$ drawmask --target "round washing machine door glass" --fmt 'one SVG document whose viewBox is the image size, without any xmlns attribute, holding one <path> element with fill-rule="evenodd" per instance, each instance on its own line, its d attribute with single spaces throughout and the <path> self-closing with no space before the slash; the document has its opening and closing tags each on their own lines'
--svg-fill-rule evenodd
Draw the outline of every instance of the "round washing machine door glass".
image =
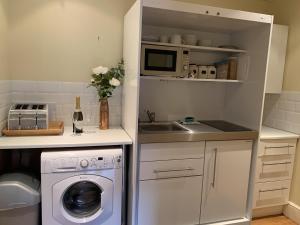
<svg viewBox="0 0 300 225">
<path fill-rule="evenodd" d="M 94 214 L 101 208 L 101 195 L 103 191 L 98 185 L 92 182 L 86 181 L 80 181 L 70 186 L 65 192 L 62 199 L 62 203 L 66 211 L 72 216 L 80 218 L 92 216 Z"/>
<path fill-rule="evenodd" d="M 109 179 L 101 176 L 93 175 L 80 175 L 68 178 L 57 183 L 53 187 L 53 215 L 56 220 L 62 224 L 67 225 L 85 224 L 87 225 L 97 223 L 101 224 L 112 215 L 113 205 L 113 182 Z"/>
</svg>

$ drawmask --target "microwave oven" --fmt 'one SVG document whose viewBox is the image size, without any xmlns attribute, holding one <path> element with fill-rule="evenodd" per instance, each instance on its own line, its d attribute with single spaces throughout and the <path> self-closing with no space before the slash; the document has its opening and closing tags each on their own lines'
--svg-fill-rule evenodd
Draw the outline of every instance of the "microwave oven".
<svg viewBox="0 0 300 225">
<path fill-rule="evenodd" d="M 141 65 L 141 75 L 150 76 L 162 76 L 183 77 L 187 77 L 189 70 L 189 61 L 190 53 L 189 49 L 183 48 L 181 47 L 165 46 L 142 44 Z"/>
</svg>

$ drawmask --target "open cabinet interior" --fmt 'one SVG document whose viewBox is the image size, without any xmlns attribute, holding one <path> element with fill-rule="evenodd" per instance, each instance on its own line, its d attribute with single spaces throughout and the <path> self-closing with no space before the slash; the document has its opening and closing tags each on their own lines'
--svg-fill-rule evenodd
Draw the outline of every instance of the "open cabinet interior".
<svg viewBox="0 0 300 225">
<path fill-rule="evenodd" d="M 265 79 L 271 24 L 251 21 L 233 19 L 215 16 L 147 7 L 143 7 L 142 44 L 147 44 L 159 46 L 177 46 L 189 49 L 189 64 L 201 66 L 211 66 L 233 57 L 237 60 L 237 71 L 235 79 L 221 79 L 181 78 L 166 76 L 140 76 L 140 94 L 139 117 L 140 121 L 147 121 L 147 110 L 156 112 L 156 120 L 161 121 L 169 121 L 182 119 L 187 116 L 192 116 L 200 120 L 225 120 L 259 130 L 261 116 Z M 163 43 L 158 39 L 162 36 L 170 37 L 175 34 L 184 35 L 191 34 L 196 35 L 198 42 L 194 45 Z M 200 44 L 210 42 L 209 46 Z"/>
</svg>

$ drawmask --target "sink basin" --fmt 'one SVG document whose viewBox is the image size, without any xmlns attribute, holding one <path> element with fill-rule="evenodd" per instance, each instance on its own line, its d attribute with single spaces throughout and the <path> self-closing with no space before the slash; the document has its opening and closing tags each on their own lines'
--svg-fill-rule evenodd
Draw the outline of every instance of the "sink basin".
<svg viewBox="0 0 300 225">
<path fill-rule="evenodd" d="M 189 130 L 184 128 L 179 125 L 175 123 L 144 123 L 146 124 L 141 124 L 139 125 L 139 129 L 141 132 L 148 133 L 165 132 L 184 132 L 188 132 Z"/>
</svg>

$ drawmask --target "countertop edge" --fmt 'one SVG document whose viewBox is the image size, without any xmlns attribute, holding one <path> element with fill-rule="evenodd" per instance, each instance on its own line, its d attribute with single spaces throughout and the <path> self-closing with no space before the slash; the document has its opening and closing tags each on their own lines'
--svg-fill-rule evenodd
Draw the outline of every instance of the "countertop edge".
<svg viewBox="0 0 300 225">
<path fill-rule="evenodd" d="M 138 136 L 138 143 L 141 144 L 160 143 L 181 142 L 188 142 L 209 141 L 222 141 L 243 140 L 254 140 L 258 139 L 259 136 L 257 131 L 247 131 L 243 132 L 233 132 L 211 133 L 207 133 L 185 134 L 144 134 L 140 133 Z"/>
<path fill-rule="evenodd" d="M 8 145 L 4 147 L 0 147 L 0 150 L 22 149 L 41 149 L 66 148 L 72 148 L 91 147 L 102 147 L 109 146 L 126 145 L 130 145 L 132 144 L 132 140 L 131 142 L 117 142 L 99 143 L 91 143 L 73 144 L 63 144 L 45 145 L 40 145 L 26 146 Z"/>
<path fill-rule="evenodd" d="M 47 149 L 70 148 L 97 147 L 114 146 L 126 145 L 130 145 L 134 142 L 132 140 L 125 130 L 121 127 L 113 127 L 107 130 L 100 130 L 94 126 L 86 127 L 86 131 L 83 135 L 74 136 L 70 127 L 66 127 L 64 134 L 55 136 L 36 136 L 14 137 L 10 137 L 0 136 L 0 150 L 23 149 Z"/>
</svg>

